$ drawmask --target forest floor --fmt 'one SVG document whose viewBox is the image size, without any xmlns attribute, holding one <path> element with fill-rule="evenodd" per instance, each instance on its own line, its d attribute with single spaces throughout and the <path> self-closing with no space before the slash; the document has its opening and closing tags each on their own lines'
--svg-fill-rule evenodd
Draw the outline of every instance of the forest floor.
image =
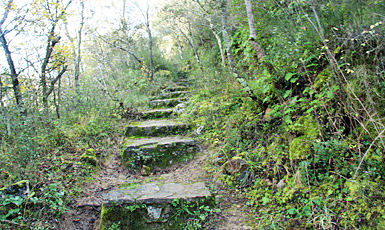
<svg viewBox="0 0 385 230">
<path fill-rule="evenodd" d="M 245 200 L 242 196 L 242 192 L 229 190 L 221 183 L 209 177 L 204 168 L 210 151 L 203 151 L 194 157 L 195 158 L 183 164 L 175 165 L 169 168 L 159 171 L 154 172 L 149 177 L 144 177 L 139 174 L 132 174 L 125 168 L 120 165 L 120 149 L 118 147 L 104 162 L 100 164 L 99 170 L 92 176 L 92 180 L 85 183 L 81 194 L 72 201 L 69 209 L 64 216 L 58 228 L 68 230 L 74 230 L 78 229 L 89 230 L 99 229 L 99 221 L 101 209 L 102 195 L 109 191 L 131 183 L 136 183 L 157 181 L 168 182 L 190 182 L 203 181 L 209 185 L 214 185 L 215 189 L 214 193 L 219 199 L 218 207 L 222 211 L 212 215 L 208 220 L 204 226 L 205 229 L 220 230 L 245 230 L 252 229 L 246 223 L 251 219 L 249 213 L 250 211 L 245 204 Z M 123 138 L 118 141 L 123 142 Z"/>
</svg>

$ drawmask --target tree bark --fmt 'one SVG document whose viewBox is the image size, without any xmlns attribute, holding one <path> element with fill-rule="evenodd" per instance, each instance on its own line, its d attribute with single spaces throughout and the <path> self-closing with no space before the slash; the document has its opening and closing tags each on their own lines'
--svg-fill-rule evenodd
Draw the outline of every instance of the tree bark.
<svg viewBox="0 0 385 230">
<path fill-rule="evenodd" d="M 246 81 L 239 73 L 232 52 L 231 42 L 230 37 L 227 30 L 227 20 L 228 8 L 227 10 L 228 5 L 227 0 L 222 0 L 221 5 L 222 16 L 222 20 L 223 28 L 222 27 L 223 37 L 224 41 L 228 59 L 230 66 L 231 69 L 236 78 L 236 79 L 239 83 L 245 90 L 248 96 L 253 100 L 257 101 L 257 99 L 254 95 L 253 91 L 249 86 Z"/>
<path fill-rule="evenodd" d="M 150 61 L 150 81 L 153 81 L 154 79 L 154 74 L 153 57 L 153 42 L 152 35 L 150 27 L 149 16 L 149 6 L 147 2 L 146 20 L 146 24 L 149 38 L 149 43 Z"/>
<path fill-rule="evenodd" d="M 82 0 L 80 1 L 81 7 L 81 19 L 80 26 L 78 32 L 77 54 L 75 60 L 74 78 L 75 82 L 75 86 L 77 93 L 79 93 L 80 87 L 79 76 L 80 78 L 80 72 L 81 54 L 81 50 L 82 36 L 82 32 L 84 25 L 84 1 Z"/>
<path fill-rule="evenodd" d="M 222 63 L 223 66 L 226 66 L 226 59 L 223 48 L 221 39 L 214 26 L 211 20 L 211 17 L 209 16 L 210 17 L 209 21 L 211 30 L 215 37 L 216 37 L 217 41 L 220 51 L 221 55 Z"/>
<path fill-rule="evenodd" d="M 246 9 L 250 32 L 250 41 L 253 48 L 257 54 L 258 58 L 261 59 L 265 56 L 265 52 L 264 51 L 259 45 L 257 41 L 257 37 L 256 32 L 254 19 L 251 2 L 250 0 L 245 0 Z"/>
<path fill-rule="evenodd" d="M 13 59 L 12 58 L 12 54 L 10 50 L 9 49 L 9 44 L 5 36 L 7 31 L 3 31 L 2 27 L 6 20 L 13 2 L 13 0 L 9 0 L 2 19 L 0 22 L 0 42 L 2 46 L 5 53 L 6 58 L 10 72 L 10 74 L 12 81 L 13 91 L 15 96 L 16 104 L 22 116 L 26 116 L 27 114 L 26 109 L 23 102 L 18 77 L 19 75 L 16 70 Z"/>
</svg>

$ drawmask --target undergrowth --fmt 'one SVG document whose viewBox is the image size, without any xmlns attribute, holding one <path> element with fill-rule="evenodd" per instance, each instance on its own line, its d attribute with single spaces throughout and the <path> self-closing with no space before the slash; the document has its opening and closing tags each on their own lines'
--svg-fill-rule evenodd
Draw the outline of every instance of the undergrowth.
<svg viewBox="0 0 385 230">
<path fill-rule="evenodd" d="M 47 120 L 46 115 L 36 111 L 32 112 L 24 119 L 10 119 L 7 124 L 2 122 L 0 152 L 0 206 L 0 229 L 53 229 L 60 226 L 61 217 L 68 209 L 75 197 L 81 194 L 84 183 L 92 181 L 104 159 L 108 156 L 115 153 L 119 146 L 123 132 L 122 127 L 128 119 L 138 119 L 137 109 L 139 104 L 151 98 L 152 92 L 163 87 L 172 79 L 171 72 L 164 70 L 155 82 L 150 82 L 143 78 L 140 72 L 128 71 L 126 77 L 113 79 L 103 82 L 104 87 L 100 88 L 91 83 L 93 79 L 86 79 L 80 96 L 75 93 L 63 95 L 67 100 L 62 104 L 60 118 L 54 118 L 54 113 Z M 135 86 L 140 81 L 141 88 Z M 118 82 L 124 82 L 128 83 L 124 85 Z M 114 90 L 119 87 L 119 91 Z"/>
</svg>

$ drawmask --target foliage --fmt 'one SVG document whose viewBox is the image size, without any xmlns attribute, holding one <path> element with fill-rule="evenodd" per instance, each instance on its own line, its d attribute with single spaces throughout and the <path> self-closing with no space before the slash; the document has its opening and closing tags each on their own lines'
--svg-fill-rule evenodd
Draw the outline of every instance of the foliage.
<svg viewBox="0 0 385 230">
<path fill-rule="evenodd" d="M 193 202 L 175 199 L 171 202 L 175 209 L 175 213 L 173 217 L 180 222 L 179 218 L 183 217 L 184 221 L 178 226 L 182 229 L 186 229 L 190 230 L 195 229 L 200 229 L 204 228 L 204 224 L 207 220 L 210 215 L 220 212 L 220 208 L 213 208 L 208 205 L 208 203 L 213 202 L 210 197 L 200 201 Z"/>
</svg>

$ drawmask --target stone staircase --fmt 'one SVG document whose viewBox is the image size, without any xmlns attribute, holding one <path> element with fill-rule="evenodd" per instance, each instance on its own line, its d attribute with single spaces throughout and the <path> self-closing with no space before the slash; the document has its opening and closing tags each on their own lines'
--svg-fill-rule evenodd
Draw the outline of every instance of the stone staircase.
<svg viewBox="0 0 385 230">
<path fill-rule="evenodd" d="M 153 109 L 142 113 L 144 121 L 130 123 L 125 131 L 126 138 L 121 157 L 122 165 L 145 176 L 149 175 L 153 171 L 159 168 L 166 168 L 176 163 L 185 162 L 201 150 L 195 140 L 184 136 L 189 130 L 189 126 L 176 120 L 175 111 L 182 107 L 180 103 L 187 101 L 186 97 L 189 93 L 188 80 L 180 80 L 177 87 L 170 88 L 161 92 L 155 100 L 151 101 L 150 105 Z M 119 229 L 181 229 L 181 225 L 186 220 L 180 212 L 184 203 L 189 202 L 202 203 L 212 202 L 212 195 L 203 182 L 185 183 L 154 181 L 147 183 L 135 183 L 109 192 L 103 195 L 100 229 L 108 229 L 119 223 Z"/>
</svg>

